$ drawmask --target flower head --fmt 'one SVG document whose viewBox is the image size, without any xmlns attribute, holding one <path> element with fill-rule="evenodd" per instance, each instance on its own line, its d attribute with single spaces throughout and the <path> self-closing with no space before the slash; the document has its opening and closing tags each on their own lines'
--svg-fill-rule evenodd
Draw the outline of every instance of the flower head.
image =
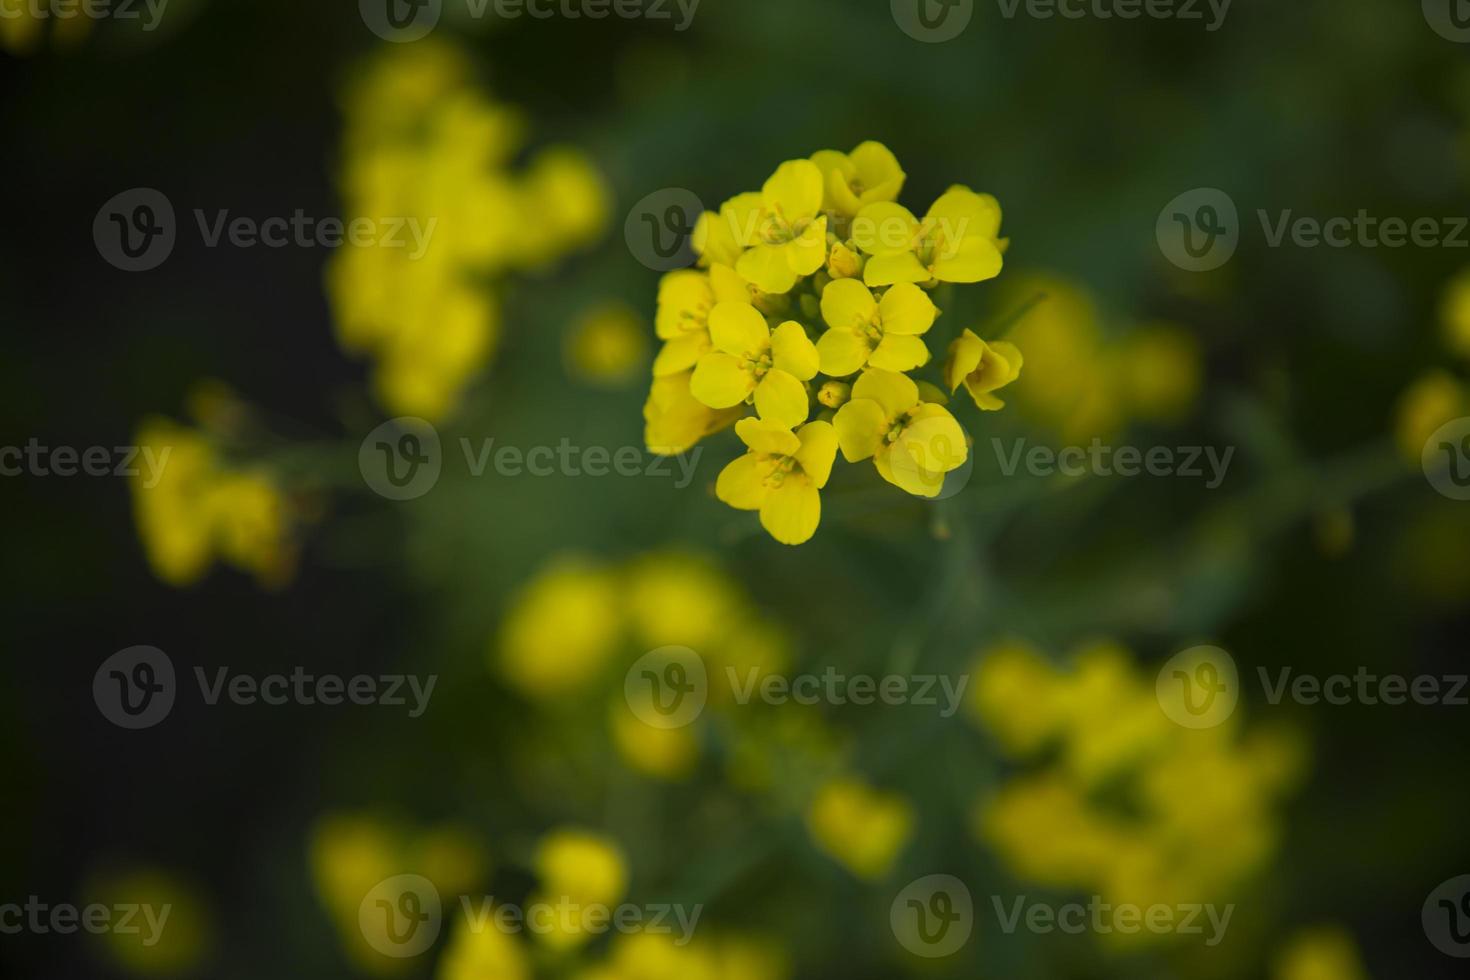
<svg viewBox="0 0 1470 980">
<path fill-rule="evenodd" d="M 827 484 L 837 449 L 837 437 L 831 423 L 809 422 L 794 433 L 784 426 L 749 418 L 737 422 L 736 432 L 750 451 L 726 466 L 717 480 L 716 493 L 720 500 L 739 510 L 759 510 L 761 523 L 776 540 L 791 545 L 803 543 L 813 535 L 820 521 L 820 489 Z"/>
<path fill-rule="evenodd" d="M 810 407 L 804 382 L 814 378 L 819 368 L 819 353 L 799 323 L 788 320 L 772 331 L 756 308 L 744 303 L 718 303 L 709 315 L 711 338 L 714 350 L 701 356 L 690 382 L 690 390 L 696 399 L 714 409 L 732 408 L 752 398 L 760 417 L 789 430 L 807 419 Z"/>
<path fill-rule="evenodd" d="M 916 286 L 906 283 L 893 286 L 879 299 L 857 279 L 839 279 L 828 284 L 822 293 L 821 314 L 829 328 L 818 341 L 821 371 L 831 377 L 841 377 L 855 373 L 867 365 L 897 372 L 911 370 L 927 363 L 931 354 L 920 337 L 929 330 L 939 312 L 927 295 Z"/>
<path fill-rule="evenodd" d="M 865 371 L 852 386 L 851 399 L 838 410 L 833 422 L 843 455 L 850 463 L 871 457 L 882 478 L 916 496 L 937 497 L 947 473 L 961 466 L 969 456 L 965 435 L 958 423 L 943 405 L 922 400 L 918 386 L 905 375 L 874 368 Z"/>
<path fill-rule="evenodd" d="M 1013 344 L 1002 341 L 988 343 L 967 328 L 961 336 L 951 343 L 944 367 L 945 382 L 953 393 L 962 383 L 977 405 L 981 410 L 994 411 L 1003 408 L 1005 403 L 992 393 L 1018 379 L 1023 363 L 1021 352 Z"/>
<path fill-rule="evenodd" d="M 827 217 L 820 214 L 823 200 L 823 176 L 818 166 L 807 159 L 784 162 L 765 183 L 760 192 L 743 194 L 731 199 L 721 210 L 736 243 L 744 249 L 735 266 L 742 277 L 766 293 L 787 293 L 801 277 L 812 275 L 825 263 L 827 255 Z"/>
<path fill-rule="evenodd" d="M 864 281 L 870 286 L 937 281 L 957 283 L 975 283 L 993 278 L 1001 272 L 1003 243 L 998 237 L 1002 211 L 994 198 L 956 185 L 935 201 L 921 224 L 906 207 L 885 201 L 866 205 L 853 222 L 853 240 L 870 257 L 864 268 Z"/>
<path fill-rule="evenodd" d="M 823 209 L 851 219 L 867 204 L 896 201 L 907 177 L 892 152 L 880 142 L 865 141 L 848 154 L 830 150 L 819 151 L 810 158 L 821 169 L 824 180 Z"/>
</svg>

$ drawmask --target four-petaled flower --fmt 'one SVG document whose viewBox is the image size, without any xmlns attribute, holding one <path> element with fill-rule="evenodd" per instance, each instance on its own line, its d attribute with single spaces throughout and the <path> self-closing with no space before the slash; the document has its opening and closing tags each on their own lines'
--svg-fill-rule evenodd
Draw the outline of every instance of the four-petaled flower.
<svg viewBox="0 0 1470 980">
<path fill-rule="evenodd" d="M 880 142 L 866 140 L 848 154 L 825 149 L 812 155 L 811 159 L 822 171 L 824 178 L 824 209 L 846 218 L 853 218 L 866 204 L 896 201 L 906 179 L 906 175 L 892 152 Z"/>
<path fill-rule="evenodd" d="M 872 457 L 880 476 L 914 496 L 936 497 L 943 485 L 945 474 L 961 466 L 969 456 L 963 429 L 942 405 L 921 400 L 919 387 L 908 376 L 880 369 L 868 369 L 854 382 L 850 400 L 838 410 L 833 421 L 843 455 L 850 463 Z"/>
<path fill-rule="evenodd" d="M 852 239 L 870 257 L 864 268 L 864 281 L 872 287 L 902 283 L 926 283 L 932 280 L 956 283 L 975 283 L 993 278 L 1001 272 L 1005 242 L 998 239 L 1002 212 L 996 199 L 956 185 L 936 200 L 921 224 L 906 207 L 885 201 L 865 206 L 853 221 Z"/>
<path fill-rule="evenodd" d="M 879 300 L 861 283 L 854 279 L 838 279 L 828 284 L 823 291 L 820 307 L 823 318 L 830 328 L 818 339 L 821 372 L 835 378 L 850 375 L 868 365 L 891 371 L 908 371 L 926 364 L 931 354 L 920 337 L 929 330 L 939 312 L 924 291 L 912 284 L 902 283 L 889 288 Z"/>
<path fill-rule="evenodd" d="M 772 332 L 762 314 L 746 303 L 720 302 L 709 313 L 709 324 L 714 350 L 701 356 L 691 379 L 690 392 L 702 403 L 716 409 L 731 408 L 754 396 L 754 404 L 761 418 L 790 429 L 807 420 L 810 402 L 804 382 L 814 378 L 820 365 L 818 351 L 799 322 L 785 321 Z"/>
<path fill-rule="evenodd" d="M 1004 408 L 1004 402 L 992 393 L 1019 378 L 1023 363 L 1021 351 L 1013 344 L 1005 341 L 986 342 L 969 329 L 965 329 L 960 337 L 951 342 L 944 368 L 944 378 L 952 393 L 963 383 L 978 408 L 992 412 Z"/>
<path fill-rule="evenodd" d="M 713 263 L 708 273 L 687 269 L 670 272 L 660 280 L 655 325 L 657 336 L 666 342 L 654 362 L 653 375 L 659 377 L 691 369 L 711 347 L 708 319 L 711 311 L 719 302 L 749 302 L 749 288 L 731 267 Z"/>
<path fill-rule="evenodd" d="M 821 509 L 819 491 L 828 481 L 837 449 L 837 436 L 831 423 L 814 421 L 793 432 L 786 426 L 747 417 L 736 424 L 736 432 L 749 451 L 726 466 L 717 479 L 716 496 L 726 504 L 740 510 L 759 510 L 761 524 L 779 543 L 798 545 L 810 539 L 819 525 Z"/>
<path fill-rule="evenodd" d="M 722 205 L 720 220 L 728 223 L 735 242 L 745 249 L 736 263 L 736 269 L 743 278 L 764 292 L 782 294 L 792 290 L 799 278 L 811 275 L 824 265 L 827 257 L 827 217 L 820 213 L 823 200 L 823 179 L 821 170 L 808 159 L 784 162 L 765 183 L 761 192 L 741 194 Z"/>
</svg>

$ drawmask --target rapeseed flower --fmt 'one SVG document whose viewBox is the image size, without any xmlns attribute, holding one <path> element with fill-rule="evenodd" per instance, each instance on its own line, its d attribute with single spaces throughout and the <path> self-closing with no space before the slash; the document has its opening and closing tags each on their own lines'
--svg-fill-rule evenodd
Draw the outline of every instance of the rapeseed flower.
<svg viewBox="0 0 1470 980">
<path fill-rule="evenodd" d="M 1023 360 L 1021 353 L 1014 344 L 1002 341 L 988 344 L 972 331 L 967 328 L 958 339 L 952 342 L 944 368 L 945 379 L 951 393 L 963 385 L 979 409 L 993 411 L 1004 408 L 1004 403 L 992 393 L 1019 378 Z"/>
<path fill-rule="evenodd" d="M 700 401 L 713 409 L 729 409 L 751 400 L 762 419 L 790 429 L 806 421 L 810 410 L 808 394 L 804 383 L 816 376 L 819 364 L 818 350 L 799 323 L 788 320 L 772 330 L 756 308 L 745 303 L 719 303 L 709 312 L 711 350 L 700 357 L 690 381 L 690 392 Z"/>
<path fill-rule="evenodd" d="M 875 141 L 865 141 L 848 154 L 830 150 L 819 151 L 810 158 L 822 172 L 824 180 L 823 208 L 833 215 L 849 219 L 856 216 L 863 207 L 869 204 L 896 200 L 903 187 L 906 176 L 894 155 L 886 146 Z"/>
<path fill-rule="evenodd" d="M 927 295 L 915 285 L 904 283 L 890 287 L 879 300 L 860 282 L 851 278 L 834 280 L 822 291 L 821 314 L 829 328 L 818 341 L 821 372 L 836 378 L 851 375 L 868 366 L 899 372 L 912 370 L 928 363 L 931 354 L 921 338 L 930 328 L 939 312 Z"/>
<path fill-rule="evenodd" d="M 715 491 L 720 500 L 739 510 L 758 510 L 762 526 L 780 543 L 795 545 L 809 540 L 819 526 L 821 510 L 819 491 L 827 484 L 837 449 L 837 434 L 829 423 L 820 421 L 807 424 L 794 433 L 781 423 L 745 418 L 735 425 L 737 433 L 750 451 L 729 464 L 720 474 Z"/>
<path fill-rule="evenodd" d="M 855 778 L 839 778 L 827 782 L 817 790 L 807 810 L 806 821 L 811 837 L 818 847 L 861 878 L 875 880 L 886 875 L 912 834 L 915 817 L 912 806 L 899 795 L 879 791 Z"/>
<path fill-rule="evenodd" d="M 930 282 L 975 283 L 994 278 L 1001 272 L 1005 243 L 998 238 L 1002 211 L 994 198 L 957 185 L 937 199 L 921 223 L 903 206 L 888 201 L 865 205 L 853 221 L 852 238 L 869 258 L 864 269 L 864 280 L 869 286 Z"/>
<path fill-rule="evenodd" d="M 911 494 L 927 497 L 936 496 L 942 487 L 945 474 L 961 466 L 969 455 L 965 435 L 955 419 L 942 405 L 923 401 L 918 386 L 904 375 L 871 367 L 853 385 L 851 399 L 838 410 L 833 422 L 844 458 L 850 463 L 872 458 L 881 477 Z"/>
</svg>

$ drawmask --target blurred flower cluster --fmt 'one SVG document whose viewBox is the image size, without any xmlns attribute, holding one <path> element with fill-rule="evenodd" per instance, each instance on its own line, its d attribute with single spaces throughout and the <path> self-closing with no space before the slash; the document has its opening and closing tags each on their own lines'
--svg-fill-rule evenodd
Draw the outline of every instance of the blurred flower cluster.
<svg viewBox="0 0 1470 980">
<path fill-rule="evenodd" d="M 1011 779 L 977 804 L 975 829 L 982 840 L 996 849 L 1019 878 L 1050 888 L 1088 890 L 1115 904 L 1181 904 L 1228 900 L 1269 863 L 1280 837 L 1278 803 L 1294 785 L 1304 764 L 1302 746 L 1288 733 L 1239 732 L 1233 719 L 1212 728 L 1186 729 L 1171 723 L 1160 710 L 1152 678 L 1144 678 L 1128 651 L 1107 641 L 1080 650 L 1060 669 L 1026 644 L 1015 642 L 990 649 L 977 664 L 972 704 L 979 721 L 994 737 L 1005 758 L 1036 768 Z"/>
<path fill-rule="evenodd" d="M 758 511 L 762 526 L 779 542 L 795 545 L 810 540 L 821 520 L 821 496 L 839 449 L 849 463 L 871 459 L 881 478 L 916 496 L 935 497 L 948 474 L 968 458 L 967 436 L 946 406 L 949 398 L 937 384 L 909 376 L 932 361 L 926 338 L 940 313 L 930 294 L 942 284 L 982 282 L 1000 274 L 1006 241 L 999 238 L 1001 210 L 994 198 L 957 185 L 938 197 L 921 221 L 896 201 L 907 176 L 891 152 L 878 142 L 865 142 L 848 154 L 830 150 L 781 164 L 759 191 L 740 194 L 700 217 L 693 234 L 701 268 L 673 271 L 660 282 L 655 328 L 662 342 L 644 412 L 646 443 L 653 452 L 675 454 L 732 423 L 748 451 L 724 469 L 716 484 L 717 497 L 736 509 Z M 1022 367 L 1021 352 L 1005 340 L 988 343 L 968 328 L 951 342 L 939 377 L 951 394 L 962 386 L 982 411 L 1002 408 L 994 392 L 1015 380 Z"/>
<path fill-rule="evenodd" d="M 47 33 L 58 47 L 74 47 L 91 34 L 94 19 L 75 10 L 71 16 L 52 16 L 33 0 L 0 0 L 0 49 L 18 55 L 27 55 L 39 49 Z"/>
<path fill-rule="evenodd" d="M 1455 418 L 1470 415 L 1470 384 L 1448 367 L 1436 366 L 1421 373 L 1400 396 L 1397 419 L 1396 442 L 1405 459 L 1416 465 L 1420 462 L 1426 442 L 1439 427 Z M 1470 364 L 1470 269 L 1451 280 L 1444 290 L 1440 308 L 1440 332 L 1443 346 L 1453 357 Z"/>
<path fill-rule="evenodd" d="M 374 358 L 373 388 L 388 411 L 439 420 L 453 411 L 465 386 L 493 354 L 500 332 L 500 289 L 508 273 L 540 271 L 596 239 L 605 228 L 609 203 L 603 180 L 583 153 L 565 145 L 544 148 L 517 170 L 513 165 L 525 142 L 525 121 L 519 111 L 488 99 L 475 84 L 469 60 L 459 50 L 437 42 L 395 46 L 365 67 L 346 93 L 341 184 L 347 218 L 384 222 L 413 221 L 428 237 L 421 255 L 391 241 L 344 245 L 327 270 L 327 284 L 342 348 Z"/>
</svg>

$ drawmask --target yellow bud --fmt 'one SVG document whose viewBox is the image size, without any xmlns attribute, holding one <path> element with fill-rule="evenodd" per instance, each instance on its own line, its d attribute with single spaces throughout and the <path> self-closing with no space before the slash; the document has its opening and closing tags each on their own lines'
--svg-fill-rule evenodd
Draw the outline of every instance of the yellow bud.
<svg viewBox="0 0 1470 980">
<path fill-rule="evenodd" d="M 845 383 L 836 381 L 829 381 L 822 385 L 818 393 L 818 401 L 826 407 L 835 409 L 846 403 L 850 399 L 851 386 Z"/>
<path fill-rule="evenodd" d="M 827 266 L 828 271 L 833 279 L 854 278 L 862 274 L 864 261 L 858 253 L 841 243 L 836 243 L 831 249 Z"/>
</svg>

